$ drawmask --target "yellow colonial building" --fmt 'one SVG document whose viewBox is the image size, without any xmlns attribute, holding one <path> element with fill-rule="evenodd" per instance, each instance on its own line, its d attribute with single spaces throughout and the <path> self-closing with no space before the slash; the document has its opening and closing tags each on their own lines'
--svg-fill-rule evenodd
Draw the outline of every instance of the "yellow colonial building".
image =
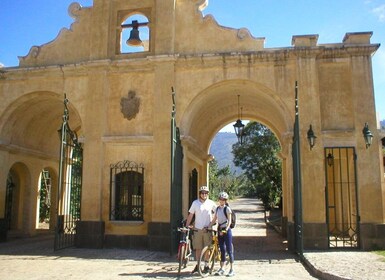
<svg viewBox="0 0 385 280">
<path fill-rule="evenodd" d="M 27 56 L 20 57 L 19 67 L 2 68 L 0 75 L 0 223 L 3 240 L 12 235 L 35 235 L 43 231 L 42 224 L 56 232 L 55 248 L 71 245 L 98 248 L 107 247 L 146 248 L 153 250 L 173 250 L 177 221 L 185 215 L 199 185 L 207 184 L 210 144 L 219 129 L 238 118 L 238 94 L 243 118 L 260 122 L 273 131 L 281 145 L 283 200 L 283 224 L 290 248 L 297 251 L 312 249 L 385 247 L 385 192 L 381 137 L 377 127 L 373 88 L 371 57 L 380 45 L 370 42 L 371 32 L 349 33 L 337 43 L 317 44 L 318 35 L 292 36 L 292 46 L 271 49 L 264 47 L 264 38 L 255 38 L 245 29 L 235 29 L 219 26 L 212 16 L 203 16 L 201 12 L 207 5 L 208 0 L 94 0 L 93 7 L 81 7 L 77 2 L 70 5 L 69 14 L 75 19 L 70 29 L 62 29 L 56 39 L 42 46 L 33 46 Z M 310 147 L 307 139 L 310 127 L 316 137 L 315 145 Z"/>
</svg>

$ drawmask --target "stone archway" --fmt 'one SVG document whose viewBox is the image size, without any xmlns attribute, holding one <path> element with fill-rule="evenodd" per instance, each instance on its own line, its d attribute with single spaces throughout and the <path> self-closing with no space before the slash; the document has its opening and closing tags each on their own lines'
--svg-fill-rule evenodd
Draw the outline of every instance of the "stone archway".
<svg viewBox="0 0 385 280">
<path fill-rule="evenodd" d="M 25 94 L 9 103 L 0 118 L 0 156 L 8 159 L 9 169 L 3 169 L 0 173 L 0 178 L 7 178 L 8 170 L 11 172 L 16 179 L 16 186 L 20 186 L 21 193 L 17 194 L 17 205 L 16 224 L 12 224 L 11 228 L 16 230 L 23 234 L 34 235 L 36 232 L 36 217 L 38 194 L 38 187 L 41 170 L 47 166 L 53 175 L 52 181 L 53 189 L 52 194 L 53 198 L 52 202 L 56 203 L 57 173 L 59 157 L 60 139 L 58 134 L 58 130 L 61 126 L 63 113 L 64 109 L 62 96 L 53 92 L 40 91 Z M 74 105 L 69 105 L 71 117 L 70 123 L 76 131 L 81 131 L 81 122 L 79 114 Z M 5 193 L 0 200 L 0 208 L 4 210 L 5 202 L 6 184 L 0 184 L 0 194 Z M 54 218 L 50 222 L 50 228 L 53 228 Z"/>
<path fill-rule="evenodd" d="M 204 151 L 207 151 L 212 138 L 223 125 L 228 123 L 237 119 L 238 108 L 237 107 L 237 95 L 240 94 L 240 104 L 243 108 L 243 119 L 255 119 L 267 126 L 275 133 L 282 145 L 283 139 L 288 132 L 292 131 L 292 125 L 294 122 L 294 117 L 281 98 L 272 90 L 264 85 L 247 80 L 238 80 L 228 80 L 212 85 L 196 95 L 183 114 L 180 127 L 182 136 L 193 138 Z M 293 107 L 294 105 L 294 94 L 293 96 Z"/>
<path fill-rule="evenodd" d="M 208 154 L 211 142 L 214 137 L 221 127 L 226 124 L 237 119 L 237 95 L 240 94 L 240 105 L 243 109 L 243 119 L 255 120 L 268 127 L 276 136 L 282 148 L 280 155 L 282 162 L 283 215 L 285 221 L 292 216 L 293 210 L 293 200 L 291 188 L 292 176 L 291 142 L 293 133 L 292 128 L 294 121 L 294 117 L 281 98 L 275 92 L 264 85 L 247 80 L 229 80 L 210 86 L 197 95 L 188 106 L 181 119 L 181 129 L 182 141 L 186 150 L 186 159 L 184 163 L 186 170 L 191 170 L 199 166 L 201 173 L 199 179 L 199 183 L 205 183 L 207 179 L 207 164 L 209 159 Z M 187 200 L 184 196 L 184 207 L 187 208 Z M 183 181 L 188 182 L 187 174 Z M 184 188 L 184 194 L 189 192 Z"/>
</svg>

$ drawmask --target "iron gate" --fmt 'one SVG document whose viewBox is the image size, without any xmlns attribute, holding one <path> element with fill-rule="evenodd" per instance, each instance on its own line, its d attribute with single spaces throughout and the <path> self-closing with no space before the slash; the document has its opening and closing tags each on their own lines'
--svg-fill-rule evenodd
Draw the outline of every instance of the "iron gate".
<svg viewBox="0 0 385 280">
<path fill-rule="evenodd" d="M 176 112 L 175 101 L 175 94 L 172 89 L 172 96 L 173 104 L 171 118 L 171 186 L 170 190 L 171 194 L 170 205 L 170 228 L 171 235 L 170 254 L 173 254 L 177 252 L 178 240 L 178 231 L 176 230 L 179 225 L 183 217 L 182 212 L 182 182 L 183 160 L 183 148 L 181 144 L 179 129 L 176 125 L 175 116 Z"/>
<path fill-rule="evenodd" d="M 54 250 L 70 247 L 74 245 L 76 232 L 76 222 L 81 220 L 81 199 L 83 150 L 81 145 L 78 141 L 76 133 L 70 129 L 68 121 L 69 119 L 69 113 L 67 105 L 68 100 L 65 96 L 64 103 L 64 111 L 62 127 L 59 131 L 61 138 L 58 187 L 57 212 L 55 232 Z"/>
<path fill-rule="evenodd" d="M 13 206 L 13 202 L 14 198 L 13 197 L 13 193 L 15 188 L 15 184 L 14 184 L 11 172 L 9 172 L 8 175 L 6 184 L 6 188 L 5 207 L 5 221 L 6 231 L 11 229 L 12 210 Z"/>
<path fill-rule="evenodd" d="M 295 250 L 297 254 L 302 255 L 303 251 L 303 232 L 302 209 L 302 193 L 301 170 L 300 144 L 299 129 L 299 123 L 298 100 L 298 87 L 296 81 L 295 86 L 295 115 L 294 132 L 292 148 L 293 168 L 293 176 L 294 198 L 294 226 L 295 246 Z"/>
<path fill-rule="evenodd" d="M 329 248 L 355 248 L 359 247 L 359 219 L 358 202 L 356 172 L 356 156 L 354 147 L 334 147 L 332 148 L 325 148 L 325 163 L 326 189 L 325 193 L 326 197 L 327 220 Z"/>
<path fill-rule="evenodd" d="M 198 171 L 194 168 L 191 173 L 190 175 L 189 182 L 189 201 L 188 205 L 191 205 L 194 200 L 198 197 L 198 176 Z"/>
</svg>

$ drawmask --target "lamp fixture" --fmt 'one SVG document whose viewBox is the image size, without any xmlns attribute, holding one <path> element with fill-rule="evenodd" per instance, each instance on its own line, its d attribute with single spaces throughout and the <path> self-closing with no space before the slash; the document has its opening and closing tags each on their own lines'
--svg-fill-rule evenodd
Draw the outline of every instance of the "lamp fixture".
<svg viewBox="0 0 385 280">
<path fill-rule="evenodd" d="M 145 22 L 141 23 L 136 20 L 132 20 L 132 23 L 130 24 L 124 24 L 120 26 L 123 28 L 132 28 L 131 32 L 130 30 L 130 35 L 128 40 L 126 41 L 127 45 L 136 47 L 138 46 L 142 46 L 143 44 L 143 43 L 139 36 L 139 27 L 142 26 L 146 26 L 150 23 L 149 22 Z"/>
<path fill-rule="evenodd" d="M 315 144 L 315 142 L 317 137 L 315 135 L 313 130 L 312 129 L 312 125 L 310 125 L 310 127 L 308 131 L 307 132 L 307 138 L 309 143 L 310 149 L 311 151 Z"/>
<path fill-rule="evenodd" d="M 329 152 L 327 156 L 327 162 L 328 166 L 332 166 L 334 163 L 334 156 Z"/>
<path fill-rule="evenodd" d="M 236 122 L 233 126 L 234 126 L 235 133 L 238 139 L 238 143 L 242 145 L 243 143 L 244 129 L 245 125 L 243 124 L 241 120 L 242 116 L 240 115 L 240 111 L 242 108 L 242 106 L 240 110 L 240 108 L 239 99 L 240 99 L 240 95 L 238 95 L 238 118 Z"/>
<path fill-rule="evenodd" d="M 368 123 L 366 122 L 363 129 L 363 134 L 365 142 L 366 148 L 367 149 L 371 146 L 373 137 L 373 135 L 369 129 Z"/>
</svg>

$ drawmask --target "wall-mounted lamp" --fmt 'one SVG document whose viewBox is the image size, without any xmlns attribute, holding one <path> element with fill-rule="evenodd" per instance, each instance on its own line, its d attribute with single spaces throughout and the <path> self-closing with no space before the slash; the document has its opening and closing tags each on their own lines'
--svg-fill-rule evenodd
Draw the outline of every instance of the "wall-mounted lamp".
<svg viewBox="0 0 385 280">
<path fill-rule="evenodd" d="M 238 142 L 242 145 L 243 142 L 244 130 L 245 125 L 243 124 L 242 123 L 241 119 L 240 110 L 239 101 L 240 95 L 238 95 L 238 118 L 236 122 L 233 126 L 234 126 L 235 133 L 238 139 Z"/>
<path fill-rule="evenodd" d="M 124 24 L 120 26 L 123 28 L 132 28 L 132 30 L 130 32 L 130 36 L 128 40 L 126 41 L 127 45 L 132 46 L 141 46 L 143 43 L 139 36 L 139 29 L 137 29 L 141 26 L 146 26 L 150 23 L 148 22 L 139 23 L 137 20 L 133 20 L 131 24 Z"/>
<path fill-rule="evenodd" d="M 332 166 L 334 163 L 334 156 L 329 152 L 327 156 L 327 162 L 328 166 Z"/>
<path fill-rule="evenodd" d="M 310 150 L 314 147 L 315 143 L 317 137 L 315 135 L 313 130 L 312 129 L 312 125 L 310 125 L 310 127 L 308 131 L 307 132 L 307 137 L 310 148 Z"/>
<path fill-rule="evenodd" d="M 365 123 L 363 130 L 363 134 L 365 142 L 366 148 L 366 149 L 370 147 L 372 143 L 373 136 L 370 130 L 369 131 L 368 123 Z"/>
</svg>

